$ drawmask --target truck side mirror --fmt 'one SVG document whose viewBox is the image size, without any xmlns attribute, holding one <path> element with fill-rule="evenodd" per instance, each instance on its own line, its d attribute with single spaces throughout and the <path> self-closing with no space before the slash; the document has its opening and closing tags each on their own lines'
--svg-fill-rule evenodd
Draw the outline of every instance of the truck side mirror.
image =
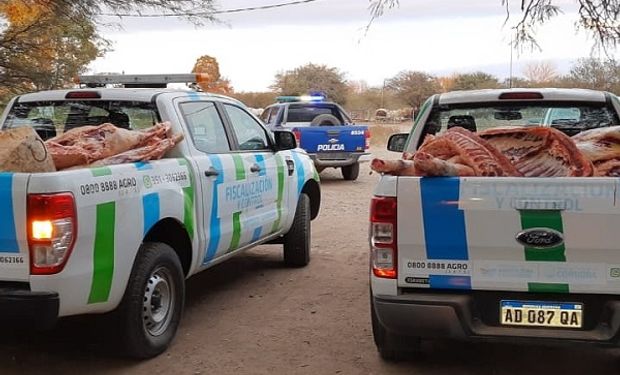
<svg viewBox="0 0 620 375">
<path fill-rule="evenodd" d="M 277 130 L 273 131 L 276 148 L 276 150 L 281 151 L 293 149 L 297 148 L 297 143 L 293 132 L 286 130 Z"/>
<path fill-rule="evenodd" d="M 387 148 L 389 151 L 398 152 L 400 153 L 404 151 L 407 140 L 410 134 L 406 133 L 398 133 L 390 136 L 388 143 Z"/>
</svg>

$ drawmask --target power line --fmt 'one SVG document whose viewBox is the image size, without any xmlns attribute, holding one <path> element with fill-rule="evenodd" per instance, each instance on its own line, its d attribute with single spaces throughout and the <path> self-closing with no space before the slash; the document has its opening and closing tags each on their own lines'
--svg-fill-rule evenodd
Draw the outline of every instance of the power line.
<svg viewBox="0 0 620 375">
<path fill-rule="evenodd" d="M 122 17 L 182 17 L 207 15 L 226 14 L 271 9 L 314 2 L 319 0 L 297 0 L 297 1 L 252 7 L 218 10 L 210 12 L 191 12 L 168 14 L 164 13 L 158 14 L 147 14 L 125 13 L 126 14 L 119 13 L 115 14 L 109 13 L 102 13 L 101 16 Z"/>
</svg>

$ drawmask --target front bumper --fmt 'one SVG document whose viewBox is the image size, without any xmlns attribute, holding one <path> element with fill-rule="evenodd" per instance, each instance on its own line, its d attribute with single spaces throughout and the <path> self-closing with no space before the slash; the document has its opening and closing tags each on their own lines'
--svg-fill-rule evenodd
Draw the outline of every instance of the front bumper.
<svg viewBox="0 0 620 375">
<path fill-rule="evenodd" d="M 317 168 L 338 167 L 346 166 L 354 164 L 358 162 L 363 162 L 368 161 L 368 157 L 370 153 L 361 152 L 357 153 L 350 153 L 346 155 L 339 153 L 327 153 L 309 154 L 309 156 L 312 160 Z"/>
<path fill-rule="evenodd" d="M 40 329 L 47 329 L 53 327 L 58 319 L 59 307 L 59 297 L 57 293 L 53 292 L 35 292 L 17 287 L 12 286 L 8 287 L 0 287 L 0 320 L 24 324 Z"/>
<path fill-rule="evenodd" d="M 620 297 L 604 295 L 569 295 L 497 292 L 486 292 L 448 293 L 424 290 L 420 292 L 412 292 L 395 297 L 391 296 L 373 296 L 373 305 L 379 322 L 386 331 L 396 334 L 424 338 L 444 338 L 474 341 L 495 341 L 553 343 L 577 342 L 616 346 L 620 338 Z M 499 322 L 499 303 L 502 299 L 509 300 L 563 301 L 578 302 L 584 303 L 584 327 L 577 329 L 503 326 Z"/>
</svg>

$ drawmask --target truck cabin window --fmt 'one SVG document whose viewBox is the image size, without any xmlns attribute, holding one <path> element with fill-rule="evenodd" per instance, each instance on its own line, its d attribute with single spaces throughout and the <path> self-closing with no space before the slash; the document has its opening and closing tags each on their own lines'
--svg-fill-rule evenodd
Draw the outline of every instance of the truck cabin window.
<svg viewBox="0 0 620 375">
<path fill-rule="evenodd" d="M 620 121 L 614 110 L 603 103 L 549 102 L 542 103 L 504 103 L 476 104 L 441 106 L 432 111 L 425 123 L 419 147 L 426 135 L 439 133 L 454 127 L 461 127 L 473 132 L 477 132 L 497 127 L 526 126 L 540 126 L 556 128 L 569 136 L 572 136 L 583 131 L 596 128 L 620 125 Z"/>
<path fill-rule="evenodd" d="M 51 101 L 15 103 L 11 109 L 2 127 L 4 129 L 26 126 L 33 127 L 42 139 L 46 140 L 70 130 L 84 126 L 95 126 L 110 122 L 117 127 L 132 130 L 148 128 L 159 122 L 159 116 L 154 105 L 149 102 L 123 101 L 73 101 Z"/>
</svg>

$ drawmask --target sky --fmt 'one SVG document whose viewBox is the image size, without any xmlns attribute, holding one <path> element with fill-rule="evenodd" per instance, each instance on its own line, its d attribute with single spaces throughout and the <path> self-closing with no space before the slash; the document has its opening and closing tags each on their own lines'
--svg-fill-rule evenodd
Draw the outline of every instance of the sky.
<svg viewBox="0 0 620 375">
<path fill-rule="evenodd" d="M 350 81 L 365 81 L 370 87 L 381 87 L 384 81 L 405 70 L 418 70 L 438 75 L 484 71 L 503 79 L 510 76 L 512 26 L 520 15 L 516 0 L 512 0 L 511 18 L 506 25 L 506 10 L 500 0 L 400 0 L 400 6 L 387 11 L 366 30 L 370 17 L 368 0 L 317 0 L 307 3 L 278 8 L 217 15 L 219 23 L 209 23 L 199 27 L 174 17 L 152 18 L 102 17 L 101 22 L 118 24 L 100 29 L 102 35 L 111 41 L 113 50 L 89 65 L 89 73 L 115 72 L 128 74 L 189 73 L 198 57 L 208 54 L 218 60 L 221 75 L 230 80 L 235 91 L 267 91 L 274 82 L 275 75 L 311 63 L 337 68 Z M 585 32 L 576 30 L 577 17 L 573 0 L 555 0 L 556 4 L 563 6 L 564 13 L 537 29 L 537 40 L 542 50 L 512 50 L 513 76 L 521 76 L 524 68 L 533 62 L 551 63 L 560 73 L 567 73 L 572 62 L 591 55 L 593 42 Z M 289 2 L 294 0 L 221 0 L 215 4 L 222 10 L 251 7 Z"/>
</svg>

